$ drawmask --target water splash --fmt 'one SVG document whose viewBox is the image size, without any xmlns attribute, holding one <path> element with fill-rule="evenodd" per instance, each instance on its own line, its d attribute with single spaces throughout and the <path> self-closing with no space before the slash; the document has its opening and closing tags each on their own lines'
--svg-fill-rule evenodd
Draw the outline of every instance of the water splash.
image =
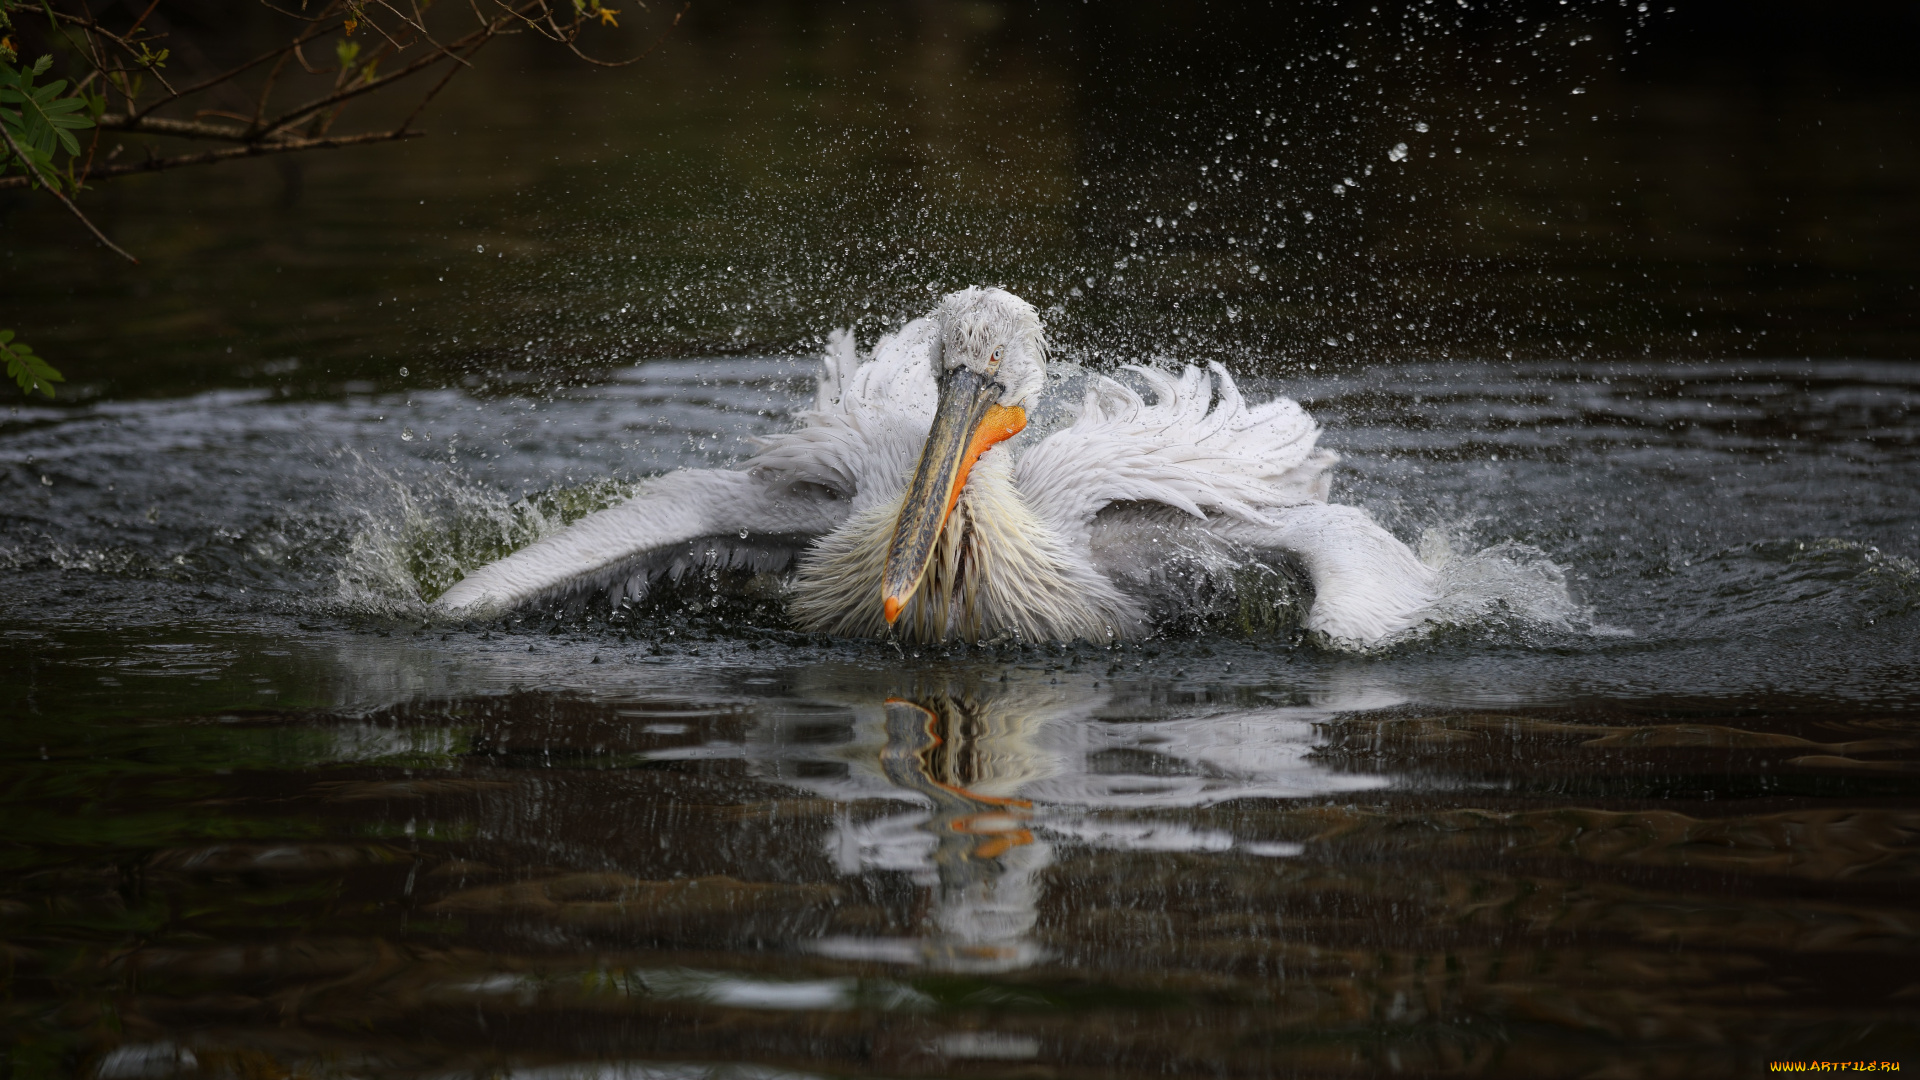
<svg viewBox="0 0 1920 1080">
<path fill-rule="evenodd" d="M 428 477 L 405 477 L 355 456 L 366 490 L 353 509 L 360 519 L 337 573 L 337 602 L 351 611 L 392 615 L 416 614 L 469 572 L 538 540 L 592 512 L 614 504 L 632 494 L 634 485 L 611 479 L 509 499 L 496 489 L 452 472 Z"/>
<path fill-rule="evenodd" d="M 1423 625 L 1410 631 L 1410 635 L 1428 634 L 1441 628 L 1503 628 L 1522 636 L 1544 633 L 1612 637 L 1633 636 L 1633 631 L 1600 623 L 1591 607 L 1579 601 L 1568 583 L 1567 570 L 1536 546 L 1505 540 L 1469 554 L 1455 553 L 1452 540 L 1444 530 L 1428 529 L 1417 548 L 1423 561 L 1438 571 L 1440 595 Z"/>
</svg>

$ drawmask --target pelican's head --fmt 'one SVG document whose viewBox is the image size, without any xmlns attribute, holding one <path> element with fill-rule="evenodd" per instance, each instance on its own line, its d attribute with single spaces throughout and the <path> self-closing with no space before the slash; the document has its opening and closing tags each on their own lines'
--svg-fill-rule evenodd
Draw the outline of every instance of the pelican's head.
<svg viewBox="0 0 1920 1080">
<path fill-rule="evenodd" d="M 938 407 L 890 544 L 882 582 L 886 621 L 894 622 L 920 584 L 948 516 L 965 486 L 972 465 L 984 451 L 1024 429 L 1027 408 L 1045 384 L 1045 337 L 1034 307 L 1003 289 L 971 287 L 945 296 L 934 314 L 939 327 L 933 360 L 939 381 Z"/>
</svg>

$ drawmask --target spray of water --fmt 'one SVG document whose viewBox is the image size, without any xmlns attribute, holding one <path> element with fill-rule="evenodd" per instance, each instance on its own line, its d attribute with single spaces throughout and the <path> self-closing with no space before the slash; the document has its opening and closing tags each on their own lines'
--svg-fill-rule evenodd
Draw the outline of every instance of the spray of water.
<svg viewBox="0 0 1920 1080">
<path fill-rule="evenodd" d="M 356 456 L 361 483 L 352 508 L 359 519 L 337 573 L 337 602 L 350 611 L 391 615 L 416 615 L 465 574 L 537 540 L 594 511 L 614 504 L 632 494 L 632 486 L 612 479 L 510 499 L 494 489 L 456 473 L 406 477 Z"/>
</svg>

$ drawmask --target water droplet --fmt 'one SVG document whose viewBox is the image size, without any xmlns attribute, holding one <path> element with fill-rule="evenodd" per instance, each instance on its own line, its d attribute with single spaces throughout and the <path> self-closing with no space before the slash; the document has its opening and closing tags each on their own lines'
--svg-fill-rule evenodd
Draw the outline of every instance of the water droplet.
<svg viewBox="0 0 1920 1080">
<path fill-rule="evenodd" d="M 1576 87 L 1571 90 L 1571 94 L 1578 95 L 1584 94 L 1588 91 L 1583 87 Z"/>
<path fill-rule="evenodd" d="M 402 441 L 412 442 L 415 436 L 413 431 L 409 428 L 403 428 L 401 435 Z"/>
<path fill-rule="evenodd" d="M 1424 133 L 1429 131 L 1429 125 L 1423 121 L 1421 122 L 1417 122 L 1414 126 L 1415 132 Z"/>
<path fill-rule="evenodd" d="M 408 367 L 403 366 L 398 369 L 398 374 L 403 378 L 408 377 L 410 373 Z"/>
<path fill-rule="evenodd" d="M 1398 162 L 1405 160 L 1408 155 L 1408 145 L 1404 142 L 1396 144 L 1388 153 L 1388 156 L 1391 161 Z"/>
</svg>

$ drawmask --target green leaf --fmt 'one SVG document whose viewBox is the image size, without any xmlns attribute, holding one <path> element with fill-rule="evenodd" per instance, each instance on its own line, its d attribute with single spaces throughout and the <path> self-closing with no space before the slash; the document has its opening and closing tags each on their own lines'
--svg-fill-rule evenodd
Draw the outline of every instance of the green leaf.
<svg viewBox="0 0 1920 1080">
<path fill-rule="evenodd" d="M 23 392 L 30 394 L 37 390 L 42 392 L 50 399 L 56 395 L 53 383 L 64 382 L 63 376 L 42 358 L 34 354 L 25 342 L 14 343 L 15 333 L 10 330 L 0 330 L 0 357 L 4 357 L 7 375 L 18 383 Z"/>
<path fill-rule="evenodd" d="M 85 112 L 91 102 L 83 96 L 62 97 L 70 82 L 63 78 L 35 87 L 33 78 L 49 69 L 52 58 L 48 54 L 27 69 L 16 69 L 9 65 L 0 65 L 0 102 L 19 105 L 18 110 L 0 109 L 0 122 L 18 145 L 20 162 L 11 154 L 0 155 L 0 169 L 11 166 L 29 174 L 36 188 L 43 181 L 58 184 L 54 156 L 58 149 L 77 156 L 81 147 L 71 131 L 95 126 Z"/>
</svg>

